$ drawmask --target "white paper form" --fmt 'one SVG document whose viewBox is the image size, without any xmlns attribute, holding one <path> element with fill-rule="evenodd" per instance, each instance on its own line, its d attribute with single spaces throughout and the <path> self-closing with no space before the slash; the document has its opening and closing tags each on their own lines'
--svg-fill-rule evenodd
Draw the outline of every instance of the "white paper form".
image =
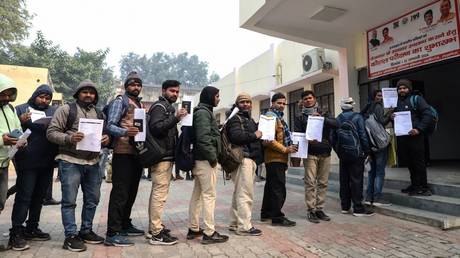
<svg viewBox="0 0 460 258">
<path fill-rule="evenodd" d="M 235 107 L 232 111 L 229 117 L 224 121 L 223 125 L 224 125 L 234 116 L 239 112 L 239 108 L 237 107 Z"/>
<path fill-rule="evenodd" d="M 291 153 L 291 157 L 300 158 L 307 158 L 308 156 L 308 141 L 306 138 L 305 133 L 302 133 L 294 132 L 292 133 L 291 134 L 291 138 L 293 142 L 293 144 L 298 144 L 298 151 L 295 153 Z"/>
<path fill-rule="evenodd" d="M 395 112 L 394 123 L 395 134 L 396 136 L 400 136 L 409 135 L 409 131 L 410 131 L 414 128 L 412 127 L 411 112 L 409 111 L 403 111 L 401 112 Z"/>
<path fill-rule="evenodd" d="M 145 109 L 139 108 L 135 108 L 134 111 L 134 127 L 136 127 L 139 129 L 139 133 L 134 136 L 134 141 L 137 142 L 144 142 L 146 138 L 146 116 Z"/>
<path fill-rule="evenodd" d="M 182 100 L 181 107 L 182 108 L 186 109 L 188 113 L 185 117 L 182 118 L 181 123 L 182 126 L 192 126 L 193 124 L 193 111 L 194 103 L 193 98 L 192 96 L 184 95 Z"/>
<path fill-rule="evenodd" d="M 29 111 L 31 114 L 31 120 L 33 124 L 35 121 L 40 119 L 46 117 L 46 115 L 44 111 L 36 110 L 30 107 L 29 106 Z"/>
<path fill-rule="evenodd" d="M 262 132 L 262 136 L 261 139 L 264 140 L 275 140 L 276 124 L 276 117 L 271 117 L 263 115 L 261 115 L 259 119 L 259 121 L 258 130 Z"/>
<path fill-rule="evenodd" d="M 95 152 L 100 152 L 101 148 L 101 144 L 103 127 L 104 120 L 94 119 L 80 118 L 79 121 L 78 132 L 84 133 L 84 138 L 79 142 L 77 143 L 76 148 L 77 150 L 81 150 Z"/>
<path fill-rule="evenodd" d="M 319 116 L 315 116 L 309 115 L 311 116 L 308 116 L 307 126 L 305 135 L 307 140 L 316 140 L 320 143 L 322 141 L 322 137 L 324 124 L 324 117 Z"/>
<path fill-rule="evenodd" d="M 397 106 L 398 96 L 397 89 L 395 88 L 382 88 L 382 92 L 384 108 L 393 108 Z"/>
</svg>

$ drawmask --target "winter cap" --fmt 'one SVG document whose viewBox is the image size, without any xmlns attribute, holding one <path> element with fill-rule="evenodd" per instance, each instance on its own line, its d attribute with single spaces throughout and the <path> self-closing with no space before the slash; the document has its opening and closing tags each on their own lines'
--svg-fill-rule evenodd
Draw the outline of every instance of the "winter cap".
<svg viewBox="0 0 460 258">
<path fill-rule="evenodd" d="M 342 110 L 349 110 L 353 109 L 353 108 L 355 104 L 354 100 L 352 99 L 354 98 L 348 97 L 344 97 L 346 98 L 342 98 L 340 105 Z"/>
<path fill-rule="evenodd" d="M 214 106 L 214 100 L 215 96 L 219 93 L 219 89 L 212 86 L 208 86 L 204 87 L 200 94 L 200 103 L 208 104 L 209 105 Z"/>
<path fill-rule="evenodd" d="M 44 94 L 49 95 L 52 99 L 53 95 L 53 91 L 52 89 L 49 85 L 45 84 L 43 84 L 38 87 L 37 88 L 29 99 L 28 102 L 28 104 L 34 107 L 35 107 L 35 100 L 39 95 Z"/>
<path fill-rule="evenodd" d="M 94 103 L 95 105 L 98 101 L 98 93 L 95 85 L 91 80 L 87 79 L 87 80 L 82 81 L 77 88 L 76 91 L 73 96 L 76 99 L 78 99 L 78 94 L 79 96 L 80 91 L 86 88 L 91 88 L 95 90 L 96 94 Z"/>
<path fill-rule="evenodd" d="M 125 80 L 124 85 L 125 88 L 133 83 L 137 82 L 138 83 L 142 85 L 142 81 L 139 75 L 136 71 L 131 71 L 127 76 Z"/>
<path fill-rule="evenodd" d="M 408 88 L 410 89 L 408 90 L 412 90 L 412 82 L 410 80 L 406 79 L 400 79 L 397 83 L 397 88 L 399 89 L 400 86 L 404 86 Z"/>
<path fill-rule="evenodd" d="M 247 93 L 243 92 L 239 94 L 236 99 L 235 103 L 237 104 L 242 101 L 248 101 L 252 102 L 251 96 Z"/>
<path fill-rule="evenodd" d="M 14 90 L 14 94 L 11 96 L 11 100 L 12 102 L 16 100 L 17 94 L 17 89 L 15 83 L 12 79 L 7 76 L 3 74 L 0 74 L 0 92 L 2 92 L 5 90 L 9 89 L 13 89 Z"/>
</svg>

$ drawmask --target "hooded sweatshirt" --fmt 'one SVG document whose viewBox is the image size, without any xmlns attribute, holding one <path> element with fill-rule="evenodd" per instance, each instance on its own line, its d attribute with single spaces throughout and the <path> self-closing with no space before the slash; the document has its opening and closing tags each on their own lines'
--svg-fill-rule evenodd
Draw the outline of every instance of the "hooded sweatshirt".
<svg viewBox="0 0 460 258">
<path fill-rule="evenodd" d="M 14 108 L 12 109 L 9 103 L 4 103 L 6 104 L 1 103 L 0 106 L 1 111 L 0 114 L 0 136 L 2 136 L 9 133 L 15 129 L 21 129 L 20 122 L 18 117 L 15 112 Z M 3 138 L 4 137 L 0 137 L 0 168 L 5 168 L 9 165 L 8 152 L 9 147 L 4 145 Z M 8 77 L 0 73 L 0 93 L 8 89 L 13 89 L 17 91 L 14 81 Z M 16 93 L 15 93 L 10 101 L 14 101 L 16 98 Z"/>
<path fill-rule="evenodd" d="M 54 159 L 57 153 L 57 145 L 54 144 L 48 141 L 46 137 L 46 130 L 48 125 L 34 123 L 30 120 L 21 125 L 23 130 L 30 129 L 32 133 L 28 139 L 28 145 L 24 148 L 19 150 L 15 157 L 15 162 L 17 170 L 22 170 L 46 167 L 52 167 L 54 163 Z M 52 117 L 57 109 L 55 106 L 51 106 L 41 107 L 36 105 L 35 101 L 36 97 L 42 94 L 46 94 L 52 97 L 53 93 L 51 87 L 45 84 L 38 87 L 27 102 L 16 107 L 16 111 L 18 116 L 28 112 L 30 107 L 31 108 L 45 112 L 47 117 Z"/>
</svg>

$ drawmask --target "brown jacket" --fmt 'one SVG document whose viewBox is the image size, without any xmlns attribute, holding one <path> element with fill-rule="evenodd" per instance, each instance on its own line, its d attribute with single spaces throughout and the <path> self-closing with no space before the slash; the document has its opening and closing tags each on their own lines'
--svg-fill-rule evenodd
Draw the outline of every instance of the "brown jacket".
<svg viewBox="0 0 460 258">
<path fill-rule="evenodd" d="M 113 152 L 119 154 L 136 154 L 136 152 L 134 146 L 129 142 L 130 138 L 129 136 L 123 136 L 118 138 L 115 142 L 115 144 Z M 125 128 L 127 128 L 134 125 L 134 109 L 137 108 L 141 108 L 142 106 L 143 105 L 139 106 L 135 101 L 130 98 L 129 99 L 129 104 L 127 112 L 125 116 L 121 118 L 120 125 L 120 127 Z"/>
<path fill-rule="evenodd" d="M 264 144 L 265 149 L 264 156 L 265 163 L 278 162 L 287 164 L 288 162 L 288 154 L 287 149 L 284 145 L 284 131 L 282 121 L 278 120 L 277 119 L 276 126 L 275 140 Z"/>
</svg>

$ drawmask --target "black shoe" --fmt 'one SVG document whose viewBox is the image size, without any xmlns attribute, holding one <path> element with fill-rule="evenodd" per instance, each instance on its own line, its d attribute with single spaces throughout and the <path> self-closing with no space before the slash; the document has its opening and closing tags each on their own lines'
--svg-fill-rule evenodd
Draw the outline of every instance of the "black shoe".
<svg viewBox="0 0 460 258">
<path fill-rule="evenodd" d="M 143 230 L 137 229 L 134 225 L 130 223 L 128 227 L 123 229 L 120 234 L 120 235 L 125 236 L 141 236 L 145 234 L 145 232 Z"/>
<path fill-rule="evenodd" d="M 23 235 L 22 229 L 10 229 L 10 237 L 8 243 L 8 247 L 9 247 L 13 250 L 17 251 L 21 251 L 25 250 L 29 248 L 29 246 Z"/>
<path fill-rule="evenodd" d="M 222 243 L 228 241 L 229 237 L 226 235 L 222 235 L 215 231 L 211 236 L 207 236 L 207 235 L 203 233 L 203 237 L 201 243 L 205 245 L 207 244 Z"/>
<path fill-rule="evenodd" d="M 238 235 L 247 236 L 258 236 L 262 235 L 262 231 L 253 227 L 251 229 L 242 231 L 237 230 L 234 232 Z"/>
<path fill-rule="evenodd" d="M 23 234 L 24 234 L 24 238 L 27 240 L 38 241 L 46 241 L 51 239 L 50 234 L 43 232 L 38 228 L 37 228 L 30 230 L 26 229 Z"/>
<path fill-rule="evenodd" d="M 92 244 L 99 244 L 103 243 L 105 239 L 97 234 L 91 230 L 87 233 L 81 233 L 80 231 L 79 235 L 80 239 L 82 239 L 85 243 Z"/>
<path fill-rule="evenodd" d="M 353 212 L 353 216 L 360 217 L 367 217 L 375 215 L 374 211 L 373 211 L 369 209 L 362 209 L 364 210 L 355 211 Z"/>
<path fill-rule="evenodd" d="M 296 225 L 296 222 L 290 220 L 285 217 L 282 217 L 284 218 L 275 221 L 274 222 L 272 218 L 272 226 L 277 226 L 292 227 Z"/>
<path fill-rule="evenodd" d="M 411 185 L 409 185 L 409 186 L 403 189 L 401 189 L 401 192 L 404 193 L 408 193 L 414 190 L 414 187 Z"/>
<path fill-rule="evenodd" d="M 148 231 L 145 236 L 146 238 L 147 239 L 151 239 L 153 235 L 152 231 Z M 164 233 L 169 234 L 170 234 L 171 230 L 167 228 L 166 228 L 164 224 L 162 224 Z"/>
<path fill-rule="evenodd" d="M 432 194 L 431 190 L 429 189 L 421 189 L 419 190 L 414 190 L 409 192 L 408 195 L 411 196 L 431 196 Z"/>
<path fill-rule="evenodd" d="M 197 232 L 190 229 L 188 229 L 187 237 L 186 235 L 187 240 L 191 240 L 201 236 L 203 236 L 203 230 L 201 229 Z"/>
<path fill-rule="evenodd" d="M 65 249 L 74 252 L 81 252 L 86 250 L 87 249 L 85 244 L 83 243 L 85 242 L 76 235 L 72 235 L 72 236 L 66 238 L 63 245 L 63 249 Z"/>
<path fill-rule="evenodd" d="M 166 233 L 163 229 L 159 234 L 155 235 L 154 235 L 150 238 L 149 243 L 152 245 L 173 245 L 177 243 L 178 242 L 178 238 L 172 236 L 168 233 Z"/>
<path fill-rule="evenodd" d="M 320 221 L 315 212 L 311 211 L 309 213 L 308 211 L 307 217 L 308 221 L 312 222 L 313 223 L 320 223 Z"/>
<path fill-rule="evenodd" d="M 61 201 L 58 201 L 52 198 L 51 199 L 45 200 L 44 199 L 43 204 L 44 206 L 53 205 L 57 205 L 61 204 Z"/>
<path fill-rule="evenodd" d="M 262 222 L 271 222 L 271 218 L 266 216 L 261 215 L 260 220 Z"/>
<path fill-rule="evenodd" d="M 331 219 L 330 217 L 321 210 L 317 210 L 315 213 L 318 219 L 321 220 L 326 221 L 330 221 Z"/>
</svg>

